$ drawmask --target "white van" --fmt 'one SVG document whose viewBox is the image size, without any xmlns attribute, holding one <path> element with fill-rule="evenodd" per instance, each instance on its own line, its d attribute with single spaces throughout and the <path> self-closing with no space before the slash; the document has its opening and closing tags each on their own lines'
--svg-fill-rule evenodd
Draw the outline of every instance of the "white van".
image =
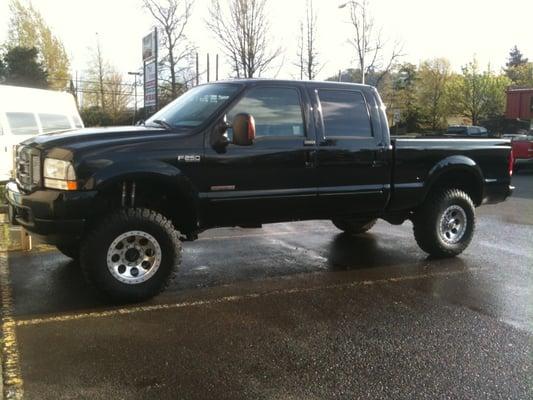
<svg viewBox="0 0 533 400">
<path fill-rule="evenodd" d="M 83 123 L 80 117 L 74 98 L 71 94 L 64 92 L 0 85 L 0 182 L 10 179 L 13 165 L 13 149 L 15 145 L 37 134 L 83 128 Z"/>
</svg>

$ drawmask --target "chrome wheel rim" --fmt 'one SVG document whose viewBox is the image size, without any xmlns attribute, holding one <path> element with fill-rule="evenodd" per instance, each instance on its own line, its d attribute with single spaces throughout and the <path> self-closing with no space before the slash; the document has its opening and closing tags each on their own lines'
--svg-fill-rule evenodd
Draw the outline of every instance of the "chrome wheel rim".
<svg viewBox="0 0 533 400">
<path fill-rule="evenodd" d="M 467 225 L 467 218 L 465 210 L 457 205 L 452 205 L 444 211 L 441 217 L 439 227 L 439 235 L 444 242 L 448 244 L 456 244 L 461 240 L 465 233 Z"/>
<path fill-rule="evenodd" d="M 151 278 L 156 272 L 160 266 L 161 262 L 161 247 L 155 238 L 151 235 L 142 231 L 128 231 L 118 236 L 110 245 L 107 252 L 107 265 L 109 270 L 113 277 L 121 282 L 128 284 L 136 284 L 144 282 Z"/>
</svg>

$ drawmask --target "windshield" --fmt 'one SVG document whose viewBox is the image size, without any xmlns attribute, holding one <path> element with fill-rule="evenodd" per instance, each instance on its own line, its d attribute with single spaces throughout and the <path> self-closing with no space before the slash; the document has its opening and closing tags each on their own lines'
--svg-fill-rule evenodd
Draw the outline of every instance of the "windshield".
<svg viewBox="0 0 533 400">
<path fill-rule="evenodd" d="M 241 85 L 233 84 L 210 84 L 196 87 L 188 91 L 166 106 L 147 120 L 146 124 L 157 125 L 162 125 L 154 121 L 163 121 L 173 127 L 196 127 L 200 125 L 213 115 L 219 108 L 226 104 L 236 94 Z"/>
</svg>

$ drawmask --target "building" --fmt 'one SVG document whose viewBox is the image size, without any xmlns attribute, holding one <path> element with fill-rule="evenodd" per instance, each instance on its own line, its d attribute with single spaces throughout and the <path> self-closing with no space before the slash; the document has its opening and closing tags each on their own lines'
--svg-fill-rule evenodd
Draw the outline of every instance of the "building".
<svg viewBox="0 0 533 400">
<path fill-rule="evenodd" d="M 507 97 L 506 110 L 505 114 L 506 118 L 511 119 L 530 120 L 533 125 L 533 88 L 515 89 L 507 89 Z"/>
</svg>

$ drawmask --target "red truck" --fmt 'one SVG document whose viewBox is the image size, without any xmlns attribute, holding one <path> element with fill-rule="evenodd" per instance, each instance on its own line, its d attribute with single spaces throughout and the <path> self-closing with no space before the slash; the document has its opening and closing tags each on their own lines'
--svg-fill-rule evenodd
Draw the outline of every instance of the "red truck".
<svg viewBox="0 0 533 400">
<path fill-rule="evenodd" d="M 533 132 L 527 134 L 509 135 L 505 135 L 502 137 L 511 139 L 512 147 L 512 151 L 514 160 L 514 164 L 515 168 L 520 165 L 528 163 L 533 163 Z"/>
</svg>

